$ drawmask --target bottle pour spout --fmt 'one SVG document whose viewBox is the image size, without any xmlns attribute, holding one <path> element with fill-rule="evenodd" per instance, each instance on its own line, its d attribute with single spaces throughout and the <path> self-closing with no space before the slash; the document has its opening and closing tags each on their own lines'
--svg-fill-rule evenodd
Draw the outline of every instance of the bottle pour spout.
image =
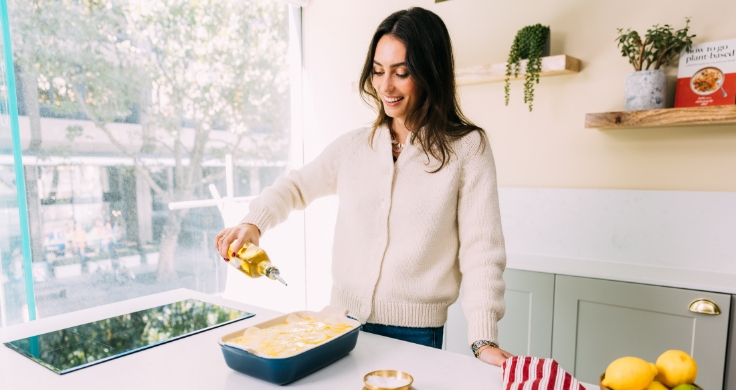
<svg viewBox="0 0 736 390">
<path fill-rule="evenodd" d="M 280 276 L 276 275 L 275 274 L 275 279 L 279 281 L 283 284 L 285 285 L 283 286 L 288 286 L 287 284 Z"/>
<path fill-rule="evenodd" d="M 286 282 L 280 276 L 280 272 L 277 267 L 270 266 L 272 267 L 269 267 L 266 273 L 266 274 L 270 279 L 277 280 L 286 286 L 288 286 Z"/>
</svg>

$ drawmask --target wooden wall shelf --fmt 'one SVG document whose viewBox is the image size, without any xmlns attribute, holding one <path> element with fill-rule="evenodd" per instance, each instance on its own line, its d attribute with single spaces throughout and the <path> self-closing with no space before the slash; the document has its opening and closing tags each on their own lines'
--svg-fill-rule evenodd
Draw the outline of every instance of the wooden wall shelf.
<svg viewBox="0 0 736 390">
<path fill-rule="evenodd" d="M 502 81 L 505 80 L 506 63 L 492 64 L 456 69 L 456 78 L 458 85 L 469 85 L 482 83 Z M 566 55 L 557 55 L 542 58 L 542 68 L 539 77 L 578 73 L 580 73 L 581 63 L 579 59 Z M 519 78 L 523 78 L 526 70 L 526 65 L 528 61 L 524 59 L 520 65 Z"/>
<path fill-rule="evenodd" d="M 649 127 L 664 127 L 696 125 L 736 124 L 736 104 L 727 106 L 714 106 L 683 108 L 678 108 L 638 111 L 620 112 L 592 113 L 586 114 L 585 121 L 585 128 L 611 129 L 622 128 Z"/>
</svg>

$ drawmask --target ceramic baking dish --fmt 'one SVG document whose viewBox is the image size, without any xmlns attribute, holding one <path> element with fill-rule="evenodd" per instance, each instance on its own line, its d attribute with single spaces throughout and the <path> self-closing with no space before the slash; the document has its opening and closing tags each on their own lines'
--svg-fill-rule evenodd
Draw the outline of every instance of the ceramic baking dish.
<svg viewBox="0 0 736 390">
<path fill-rule="evenodd" d="M 324 319 L 330 316 L 337 317 L 340 321 L 355 327 L 341 335 L 298 354 L 283 358 L 258 356 L 243 349 L 227 343 L 242 335 L 249 327 L 226 335 L 218 340 L 226 363 L 231 369 L 274 384 L 282 385 L 292 382 L 316 371 L 330 364 L 348 354 L 356 346 L 361 323 L 347 316 L 347 310 L 341 309 L 334 306 L 328 306 L 319 312 L 307 311 L 292 312 L 301 317 L 309 317 L 317 319 Z M 265 328 L 284 323 L 289 314 L 288 314 L 254 325 L 259 328 Z"/>
</svg>

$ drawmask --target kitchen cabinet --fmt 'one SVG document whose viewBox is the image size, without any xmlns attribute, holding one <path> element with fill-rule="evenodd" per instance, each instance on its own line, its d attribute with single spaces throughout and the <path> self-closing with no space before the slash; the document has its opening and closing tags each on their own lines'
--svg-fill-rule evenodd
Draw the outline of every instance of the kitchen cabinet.
<svg viewBox="0 0 736 390">
<path fill-rule="evenodd" d="M 504 274 L 506 285 L 505 299 L 506 303 L 506 311 L 504 316 L 498 323 L 498 339 L 501 347 L 515 355 L 528 355 L 540 357 L 551 357 L 553 312 L 553 300 L 555 279 L 553 274 L 507 269 Z M 445 349 L 451 351 L 472 356 L 467 339 L 467 323 L 460 307 L 460 298 L 448 309 L 448 318 L 445 328 Z"/>
<path fill-rule="evenodd" d="M 704 389 L 722 389 L 724 385 L 724 372 L 732 295 L 596 279 L 557 275 L 555 279 L 552 356 L 561 366 L 583 382 L 596 383 L 611 361 L 624 356 L 637 356 L 653 363 L 661 353 L 670 349 L 677 349 L 689 352 L 696 360 L 699 368 L 697 383 Z M 721 315 L 710 315 L 691 312 L 688 307 L 692 301 L 702 298 L 710 299 L 720 307 Z"/>
<path fill-rule="evenodd" d="M 725 380 L 725 390 L 736 390 L 736 317 L 736 295 L 732 295 L 731 308 L 730 334 L 728 343 L 727 362 Z"/>
</svg>

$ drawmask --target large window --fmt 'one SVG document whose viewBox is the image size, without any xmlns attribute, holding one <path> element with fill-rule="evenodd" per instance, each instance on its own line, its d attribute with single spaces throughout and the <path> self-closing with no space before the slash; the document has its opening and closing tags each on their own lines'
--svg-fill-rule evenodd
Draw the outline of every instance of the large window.
<svg viewBox="0 0 736 390">
<path fill-rule="evenodd" d="M 169 203 L 211 198 L 210 183 L 225 195 L 225 157 L 230 154 L 234 163 L 234 196 L 255 196 L 286 170 L 290 160 L 291 125 L 290 58 L 290 6 L 274 0 L 9 0 L 9 12 L 28 212 L 31 239 L 32 277 L 24 274 L 18 207 L 9 128 L 3 125 L 0 145 L 0 317 L 6 326 L 28 318 L 25 282 L 32 280 L 38 317 L 44 317 L 180 287 L 211 293 L 223 291 L 226 267 L 212 247 L 214 236 L 224 225 L 217 207 L 169 210 Z"/>
</svg>

